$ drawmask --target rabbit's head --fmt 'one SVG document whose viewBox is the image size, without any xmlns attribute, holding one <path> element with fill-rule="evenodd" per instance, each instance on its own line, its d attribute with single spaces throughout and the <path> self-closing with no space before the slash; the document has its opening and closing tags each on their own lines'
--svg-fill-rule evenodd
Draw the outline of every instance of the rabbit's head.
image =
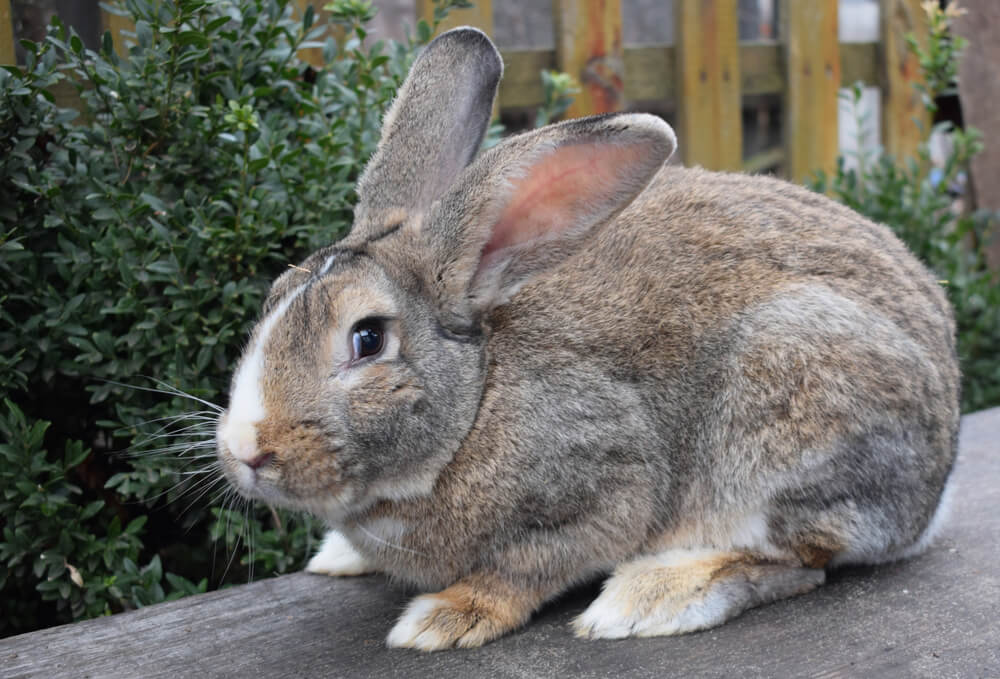
<svg viewBox="0 0 1000 679">
<path fill-rule="evenodd" d="M 343 241 L 317 252 L 276 280 L 232 382 L 230 406 L 220 420 L 217 436 L 220 460 L 227 476 L 245 495 L 310 511 L 335 520 L 383 499 L 398 500 L 426 495 L 474 425 L 491 367 L 489 343 L 495 311 L 535 278 L 570 258 L 592 234 L 633 200 L 674 150 L 674 133 L 659 118 L 643 115 L 616 115 L 571 121 L 514 137 L 476 157 L 486 129 L 502 67 L 499 54 L 482 32 L 464 27 L 441 35 L 418 57 L 383 125 L 381 140 L 358 185 L 359 200 L 351 233 Z"/>
</svg>

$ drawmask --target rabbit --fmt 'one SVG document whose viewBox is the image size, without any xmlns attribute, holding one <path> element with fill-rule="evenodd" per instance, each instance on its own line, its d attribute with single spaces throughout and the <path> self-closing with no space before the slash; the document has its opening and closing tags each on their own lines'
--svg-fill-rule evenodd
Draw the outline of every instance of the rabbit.
<svg viewBox="0 0 1000 679">
<path fill-rule="evenodd" d="M 677 144 L 671 127 L 654 115 L 621 113 L 571 120 L 511 137 L 479 154 L 502 70 L 500 55 L 483 32 L 461 27 L 442 34 L 418 56 L 384 120 L 380 142 L 357 184 L 358 202 L 350 235 L 316 252 L 275 281 L 232 380 L 229 405 L 218 421 L 216 444 L 224 475 L 244 496 L 321 516 L 331 529 L 306 570 L 336 576 L 380 572 L 420 590 L 387 635 L 388 646 L 426 650 L 479 646 L 523 626 L 543 604 L 575 585 L 605 577 L 602 592 L 571 624 L 582 638 L 670 635 L 714 627 L 753 606 L 813 590 L 834 566 L 884 562 L 918 553 L 932 537 L 956 451 L 960 380 L 951 310 L 939 284 L 891 232 L 829 199 L 779 180 L 666 165 Z"/>
</svg>

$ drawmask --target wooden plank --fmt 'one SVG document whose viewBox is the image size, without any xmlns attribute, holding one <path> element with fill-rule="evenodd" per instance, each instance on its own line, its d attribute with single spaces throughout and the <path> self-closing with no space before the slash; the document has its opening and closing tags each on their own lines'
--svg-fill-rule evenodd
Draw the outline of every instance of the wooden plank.
<svg viewBox="0 0 1000 679">
<path fill-rule="evenodd" d="M 538 107 L 543 101 L 543 93 L 540 75 L 541 69 L 551 70 L 556 68 L 555 51 L 550 49 L 519 49 L 502 51 L 502 56 L 504 63 L 504 74 L 499 87 L 498 98 L 500 109 Z"/>
<path fill-rule="evenodd" d="M 625 99 L 629 102 L 663 102 L 676 97 L 676 65 L 675 48 L 668 46 L 635 46 L 624 49 L 624 70 L 628 75 L 625 82 Z M 542 103 L 542 90 L 538 72 L 542 68 L 556 68 L 556 56 L 552 49 L 502 49 L 505 66 L 504 78 L 500 86 L 501 108 L 534 107 Z M 783 94 L 786 89 L 782 47 L 776 43 L 742 43 L 739 50 L 740 76 L 739 86 L 743 95 Z M 842 82 L 845 86 L 859 80 L 875 86 L 880 82 L 877 43 L 842 44 L 840 49 Z"/>
<path fill-rule="evenodd" d="M 743 44 L 740 51 L 741 95 L 784 94 L 786 87 L 782 50 L 782 46 L 775 42 L 763 42 Z"/>
<path fill-rule="evenodd" d="M 627 102 L 661 102 L 673 98 L 676 93 L 676 51 L 673 47 L 661 46 L 646 46 L 642 47 L 626 47 L 624 54 L 624 71 L 627 75 L 625 82 L 625 98 Z"/>
<path fill-rule="evenodd" d="M 617 641 L 588 641 L 575 638 L 568 624 L 599 592 L 595 585 L 586 586 L 543 608 L 522 630 L 481 648 L 428 654 L 385 649 L 383 639 L 411 595 L 380 576 L 341 579 L 295 574 L 112 616 L 0 640 L 0 672 L 4 677 L 73 678 L 81 677 L 210 678 L 244 676 L 282 678 L 310 676 L 343 677 L 551 677 L 555 678 L 731 676 L 755 677 L 990 677 L 1000 675 L 1000 633 L 996 612 L 1000 604 L 1000 567 L 995 556 L 1000 532 L 1000 456 L 996 455 L 1000 416 L 999 408 L 963 418 L 952 511 L 937 542 L 922 557 L 868 568 L 847 568 L 832 572 L 826 585 L 806 595 L 755 609 L 712 631 L 679 636 Z"/>
<path fill-rule="evenodd" d="M 621 0 L 553 0 L 557 63 L 559 69 L 572 75 L 580 83 L 581 89 L 565 116 L 569 118 L 624 110 L 625 104 L 625 76 Z"/>
<path fill-rule="evenodd" d="M 905 37 L 911 32 L 921 44 L 926 45 L 929 26 L 926 14 L 921 5 L 921 0 L 881 0 L 881 20 L 882 62 L 884 70 L 881 92 L 881 110 L 882 144 L 889 153 L 901 158 L 915 155 L 920 142 L 929 132 L 930 118 L 914 85 L 923 80 L 918 58 L 910 52 Z"/>
<path fill-rule="evenodd" d="M 121 57 L 128 57 L 128 46 L 126 41 L 131 39 L 122 34 L 122 31 L 135 34 L 135 24 L 130 18 L 113 14 L 102 9 L 101 12 L 103 30 L 111 32 L 112 38 L 116 53 Z"/>
<path fill-rule="evenodd" d="M 715 170 L 738 170 L 742 160 L 742 124 L 739 73 L 738 15 L 737 0 L 675 0 L 676 52 L 677 82 L 679 86 L 677 101 L 678 129 L 684 163 L 689 166 L 696 165 Z"/>
<path fill-rule="evenodd" d="M 838 92 L 841 82 L 841 72 L 838 37 L 838 0 L 813 0 L 809 2 L 794 0 L 783 0 L 781 7 L 783 22 L 782 36 L 785 47 L 787 83 L 784 111 L 785 143 L 787 158 L 786 176 L 797 182 L 803 181 L 817 170 L 833 171 L 838 153 Z"/>
<path fill-rule="evenodd" d="M 676 96 L 675 65 L 674 47 L 644 46 L 625 48 L 625 70 L 630 75 L 625 84 L 625 97 L 628 102 L 656 104 L 671 100 Z M 505 66 L 504 77 L 500 84 L 498 101 L 501 109 L 530 108 L 539 106 L 543 99 L 539 70 L 556 68 L 556 55 L 553 49 L 518 49 L 502 50 Z M 745 43 L 740 46 L 740 85 L 743 95 L 784 94 L 785 86 L 780 45 L 772 43 Z M 878 84 L 878 76 L 876 54 L 878 45 L 874 43 L 862 44 L 842 44 L 841 51 L 843 82 L 846 85 L 859 80 L 869 84 Z M 67 104 L 78 108 L 78 102 Z M 67 93 L 73 89 L 67 84 Z"/>
<path fill-rule="evenodd" d="M 961 5 L 968 12 L 956 20 L 953 27 L 956 33 L 966 38 L 969 44 L 961 59 L 959 71 L 959 94 L 965 124 L 982 132 L 985 143 L 983 150 L 971 159 L 972 199 L 970 207 L 1000 211 L 1000 145 L 997 141 L 1000 137 L 1000 46 L 1000 4 L 995 0 L 964 0 Z M 991 230 L 985 236 L 988 263 L 994 271 L 1000 272 L 1000 223 L 994 220 Z"/>
<path fill-rule="evenodd" d="M 846 87 L 859 81 L 869 85 L 880 85 L 883 80 L 878 65 L 880 61 L 880 45 L 876 43 L 846 43 L 840 45 L 841 81 L 841 86 Z"/>
<path fill-rule="evenodd" d="M 492 4 L 492 0 L 473 0 L 474 4 L 472 8 L 451 10 L 448 16 L 439 26 L 438 33 L 460 26 L 469 25 L 480 29 L 488 35 L 494 35 L 494 24 Z M 418 19 L 422 18 L 432 25 L 433 9 L 433 0 L 417 0 L 416 7 Z"/>
<path fill-rule="evenodd" d="M 13 20 L 10 0 L 0 0 L 0 64 L 13 65 L 16 63 L 16 55 L 13 28 Z"/>
</svg>

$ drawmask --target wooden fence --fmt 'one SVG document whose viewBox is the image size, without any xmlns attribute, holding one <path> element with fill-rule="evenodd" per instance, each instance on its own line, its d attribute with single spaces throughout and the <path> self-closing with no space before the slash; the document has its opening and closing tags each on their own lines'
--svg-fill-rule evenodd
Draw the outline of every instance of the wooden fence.
<svg viewBox="0 0 1000 679">
<path fill-rule="evenodd" d="M 738 0 L 674 0 L 676 45 L 624 46 L 621 0 L 553 0 L 555 49 L 503 49 L 506 68 L 499 95 L 499 110 L 537 106 L 543 97 L 539 71 L 544 68 L 563 70 L 575 76 L 582 89 L 568 115 L 577 116 L 672 102 L 683 161 L 708 168 L 753 171 L 780 164 L 786 176 L 799 181 L 815 169 L 833 169 L 838 150 L 838 90 L 857 81 L 882 88 L 881 124 L 883 145 L 892 153 L 911 153 L 919 141 L 925 114 L 912 85 L 919 76 L 918 63 L 905 47 L 905 34 L 925 35 L 926 18 L 918 0 L 880 0 L 881 36 L 879 43 L 838 43 L 838 0 L 780 0 L 779 12 L 782 22 L 779 41 L 740 43 L 737 36 Z M 767 94 L 782 96 L 785 135 L 782 146 L 747 159 L 742 157 L 742 97 Z M 441 29 L 469 23 L 493 34 L 492 0 L 479 0 L 473 9 L 454 11 Z M 0 0 L 0 63 L 12 63 L 14 54 L 10 0 Z M 104 13 L 103 27 L 111 31 L 119 52 L 126 50 L 122 31 L 131 28 L 123 18 Z M 434 10 L 432 0 L 416 0 L 417 14 L 428 18 Z M 306 50 L 302 57 L 319 64 L 319 50 Z M 294 0 L 300 11 L 312 3 L 308 0 Z"/>
</svg>

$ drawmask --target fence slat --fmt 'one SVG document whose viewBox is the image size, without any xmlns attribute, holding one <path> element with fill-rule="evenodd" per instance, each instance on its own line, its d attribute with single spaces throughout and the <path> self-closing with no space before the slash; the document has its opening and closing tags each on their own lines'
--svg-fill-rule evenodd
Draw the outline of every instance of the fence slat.
<svg viewBox="0 0 1000 679">
<path fill-rule="evenodd" d="M 708 169 L 736 170 L 741 167 L 742 147 L 740 77 L 737 0 L 675 0 L 676 61 L 678 90 L 677 107 L 680 145 L 685 165 L 700 165 Z"/>
<path fill-rule="evenodd" d="M 16 56 L 13 29 L 13 19 L 10 0 L 0 0 L 0 64 L 13 65 L 16 63 Z"/>
<path fill-rule="evenodd" d="M 556 59 L 559 69 L 572 75 L 580 84 L 581 90 L 566 114 L 567 118 L 624 110 L 624 81 L 625 83 L 621 0 L 554 0 L 553 8 L 556 37 Z"/>
<path fill-rule="evenodd" d="M 910 53 L 904 36 L 912 32 L 922 44 L 926 45 L 929 28 L 927 17 L 919 0 L 881 0 L 881 37 L 883 54 L 884 80 L 881 90 L 882 112 L 882 143 L 888 152 L 898 157 L 914 154 L 924 133 L 930 124 L 930 118 L 914 85 L 922 80 L 918 57 Z"/>
<path fill-rule="evenodd" d="M 625 84 L 625 101 L 659 107 L 663 101 L 674 98 L 677 93 L 674 47 L 652 46 L 626 47 L 624 55 L 625 70 L 629 75 Z M 542 101 L 542 86 L 538 75 L 539 69 L 556 69 L 556 55 L 553 49 L 517 48 L 502 50 L 505 67 L 504 76 L 500 86 L 500 103 L 502 109 L 538 106 Z M 742 43 L 740 47 L 740 89 L 743 95 L 785 94 L 786 90 L 782 47 L 776 43 Z M 877 43 L 849 43 L 841 45 L 841 82 L 845 86 L 857 81 L 872 85 L 880 84 Z"/>
<path fill-rule="evenodd" d="M 783 17 L 782 38 L 785 47 L 788 90 L 785 98 L 784 119 L 787 166 L 785 175 L 793 181 L 803 181 L 815 170 L 833 171 L 838 153 L 838 91 L 841 81 L 838 35 L 838 0 L 783 0 L 781 7 Z"/>
<path fill-rule="evenodd" d="M 460 26 L 467 25 L 477 27 L 491 37 L 494 33 L 494 28 L 492 4 L 492 0 L 475 0 L 473 8 L 451 10 L 448 16 L 441 24 L 438 29 L 438 33 Z M 426 20 L 432 24 L 433 6 L 433 0 L 417 0 L 417 18 Z"/>
</svg>

